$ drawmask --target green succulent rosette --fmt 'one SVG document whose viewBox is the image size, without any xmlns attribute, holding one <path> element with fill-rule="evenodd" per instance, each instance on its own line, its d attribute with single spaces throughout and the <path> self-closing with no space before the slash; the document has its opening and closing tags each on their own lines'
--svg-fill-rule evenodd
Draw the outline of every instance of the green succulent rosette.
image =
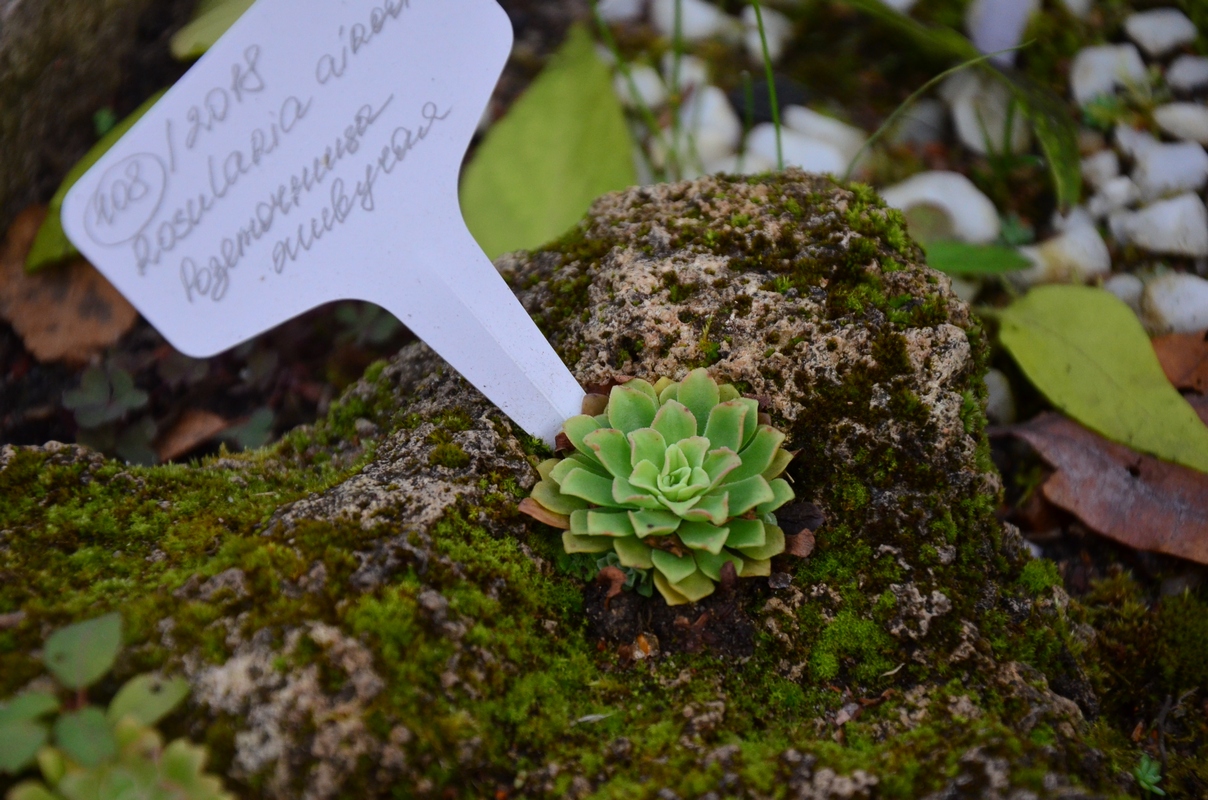
<svg viewBox="0 0 1208 800">
<path fill-rule="evenodd" d="M 612 389 L 602 415 L 580 415 L 565 421 L 563 432 L 575 449 L 567 458 L 547 460 L 538 466 L 541 478 L 530 497 L 540 508 L 534 516 L 564 528 L 563 541 L 567 553 L 615 554 L 624 569 L 652 572 L 654 585 L 670 606 L 695 602 L 712 593 L 726 563 L 732 563 L 738 577 L 769 576 L 771 558 L 785 550 L 785 537 L 773 513 L 795 497 L 790 485 L 781 476 L 793 456 L 781 447 L 786 436 L 768 424 L 761 424 L 757 401 L 741 397 L 733 385 L 719 385 L 702 369 L 693 370 L 681 382 L 632 380 Z"/>
</svg>

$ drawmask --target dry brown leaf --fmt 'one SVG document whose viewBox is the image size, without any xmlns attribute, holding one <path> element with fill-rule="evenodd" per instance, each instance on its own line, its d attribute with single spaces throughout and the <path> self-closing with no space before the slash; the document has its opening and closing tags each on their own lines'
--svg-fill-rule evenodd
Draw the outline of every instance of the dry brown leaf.
<svg viewBox="0 0 1208 800">
<path fill-rule="evenodd" d="M 1161 366 L 1173 385 L 1182 390 L 1189 390 L 1208 395 L 1208 331 L 1195 333 L 1173 334 L 1158 337 L 1153 340 L 1153 345 Z"/>
<path fill-rule="evenodd" d="M 0 317 L 8 321 L 22 338 L 26 347 L 40 362 L 63 361 L 73 364 L 84 364 L 120 339 L 135 324 L 137 311 L 98 271 L 84 260 L 77 260 L 61 268 L 47 269 L 32 276 L 25 272 L 24 261 L 47 211 L 44 207 L 30 207 L 20 214 L 9 229 L 0 257 Z"/>
<path fill-rule="evenodd" d="M 178 459 L 211 439 L 231 426 L 231 422 L 216 414 L 206 411 L 193 409 L 185 412 L 156 442 L 156 451 L 159 462 L 163 463 Z"/>
<path fill-rule="evenodd" d="M 796 534 L 785 534 L 786 547 L 784 552 L 790 555 L 802 558 L 807 558 L 812 552 L 816 543 L 816 538 L 814 533 L 807 528 Z"/>
<path fill-rule="evenodd" d="M 608 586 L 608 590 L 605 596 L 605 609 L 609 607 L 611 599 L 621 594 L 624 585 L 626 580 L 626 575 L 622 570 L 615 566 L 607 566 L 600 570 L 596 578 L 597 582 Z"/>
<path fill-rule="evenodd" d="M 1074 514 L 1093 531 L 1136 549 L 1158 552 L 1208 564 L 1208 474 L 1150 457 L 1105 439 L 1056 413 L 1043 414 L 1028 423 L 1011 427 L 1011 433 L 1029 443 L 1056 471 L 1042 487 L 1048 501 Z M 1201 417 L 1208 416 L 1208 403 L 1196 404 Z"/>
<path fill-rule="evenodd" d="M 570 530 L 570 516 L 558 514 L 544 507 L 530 497 L 525 497 L 519 504 L 517 510 L 541 522 L 563 530 Z"/>
</svg>

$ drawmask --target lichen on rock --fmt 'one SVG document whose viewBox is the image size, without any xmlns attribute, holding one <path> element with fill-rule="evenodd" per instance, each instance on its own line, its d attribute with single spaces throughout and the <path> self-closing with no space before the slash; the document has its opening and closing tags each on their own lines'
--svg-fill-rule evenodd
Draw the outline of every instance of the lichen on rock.
<svg viewBox="0 0 1208 800">
<path fill-rule="evenodd" d="M 717 177 L 633 190 L 601 199 L 575 232 L 540 251 L 506 256 L 497 264 L 582 384 L 608 383 L 619 375 L 680 378 L 696 367 L 758 399 L 797 456 L 786 471 L 800 500 L 816 504 L 825 518 L 808 559 L 776 558 L 771 577 L 738 582 L 696 604 L 676 607 L 628 591 L 608 600 L 593 563 L 565 555 L 557 532 L 518 513 L 546 453 L 420 343 L 370 370 L 315 428 L 296 431 L 271 450 L 185 466 L 129 470 L 78 450 L 7 448 L 0 457 L 0 615 L 23 614 L 0 634 L 0 697 L 36 677 L 39 632 L 67 618 L 120 607 L 131 631 L 118 674 L 157 667 L 187 674 L 195 691 L 177 726 L 213 751 L 215 764 L 246 796 L 587 797 L 1083 797 L 1112 789 L 1087 735 L 1096 699 L 1080 660 L 1068 599 L 1018 580 L 1026 555 L 1017 532 L 995 520 L 999 481 L 989 461 L 982 413 L 986 343 L 974 319 L 871 190 L 793 171 L 751 179 Z"/>
</svg>

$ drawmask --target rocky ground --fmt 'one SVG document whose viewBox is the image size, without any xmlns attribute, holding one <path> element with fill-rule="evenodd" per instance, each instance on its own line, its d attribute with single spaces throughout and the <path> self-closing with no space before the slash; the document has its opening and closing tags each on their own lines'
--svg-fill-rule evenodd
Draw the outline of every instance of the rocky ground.
<svg viewBox="0 0 1208 800">
<path fill-rule="evenodd" d="M 1204 9 L 1192 2 L 890 3 L 929 25 L 948 25 L 986 52 L 1031 39 L 1013 67 L 1069 104 L 1085 188 L 1079 203 L 1060 211 L 1033 129 L 1010 111 L 1009 93 L 974 72 L 959 72 L 922 97 L 855 167 L 880 193 L 795 172 L 750 177 L 776 164 L 775 138 L 751 9 L 684 0 L 679 65 L 667 44 L 677 32 L 669 0 L 605 0 L 599 7 L 615 37 L 616 92 L 628 106 L 647 186 L 603 199 L 578 229 L 541 250 L 502 257 L 496 263 L 582 384 L 604 384 L 620 375 L 679 377 L 697 366 L 757 397 L 798 455 L 789 472 L 800 500 L 824 518 L 809 558 L 778 557 L 771 578 L 745 580 L 684 611 L 627 592 L 609 601 L 593 560 L 563 554 L 557 532 L 517 512 L 546 453 L 391 320 L 362 305 L 324 309 L 220 358 L 197 362 L 176 355 L 130 308 L 128 331 L 82 356 L 46 358 L 0 301 L 0 543 L 0 697 L 43 684 L 39 647 L 51 629 L 107 610 L 123 612 L 127 647 L 94 699 L 107 700 L 126 677 L 151 669 L 187 676 L 192 695 L 164 730 L 209 746 L 213 768 L 239 796 L 988 798 L 1143 797 L 1139 760 L 1152 758 L 1171 797 L 1208 795 L 1204 572 L 1198 565 L 1113 544 L 1043 497 L 1050 468 L 1020 442 L 985 432 L 1049 407 L 980 322 L 1030 287 L 1051 282 L 1100 284 L 1126 302 L 1153 335 L 1208 329 Z M 100 10 L 0 0 L 0 134 L 0 223 L 16 219 L 0 258 L 6 276 L 20 274 L 41 202 L 93 137 L 97 108 L 125 113 L 180 71 L 165 53 L 190 4 L 110 3 Z M 782 150 L 788 165 L 841 173 L 894 107 L 953 62 L 840 2 L 764 8 L 784 118 Z M 490 112 L 501 116 L 588 5 L 506 2 L 519 41 Z M 925 267 L 921 244 L 948 239 L 1015 250 L 1032 266 L 1009 277 L 948 277 Z M 35 29 L 81 55 L 60 63 L 19 36 Z M 91 93 L 61 105 L 81 69 L 92 75 Z M 79 397 L 89 371 L 105 378 L 101 402 Z M 3 99 L 29 94 L 41 100 L 16 117 Z M 662 151 L 643 104 L 678 151 Z"/>
</svg>

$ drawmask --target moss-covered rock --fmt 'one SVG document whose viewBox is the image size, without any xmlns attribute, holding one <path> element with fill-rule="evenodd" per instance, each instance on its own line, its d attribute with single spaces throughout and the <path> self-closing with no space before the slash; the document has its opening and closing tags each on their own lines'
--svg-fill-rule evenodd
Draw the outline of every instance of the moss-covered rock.
<svg viewBox="0 0 1208 800">
<path fill-rule="evenodd" d="M 800 500 L 815 503 L 827 517 L 809 558 L 778 557 L 771 579 L 745 580 L 695 606 L 668 609 L 660 599 L 626 594 L 607 603 L 590 558 L 565 556 L 557 533 L 516 512 L 536 478 L 542 446 L 524 435 L 423 345 L 409 346 L 388 365 L 375 365 L 315 428 L 297 430 L 270 451 L 155 469 L 128 469 L 76 447 L 6 448 L 0 456 L 0 697 L 38 679 L 37 650 L 47 631 L 69 620 L 116 608 L 126 617 L 128 646 L 105 693 L 136 671 L 159 668 L 186 674 L 195 691 L 171 727 L 211 746 L 217 768 L 247 797 L 338 797 L 1086 797 L 1118 794 L 1120 769 L 1087 742 L 1117 742 L 1087 722 L 1100 706 L 1065 595 L 1051 570 L 1028 566 L 1018 533 L 995 520 L 998 480 L 988 460 L 982 409 L 986 343 L 975 322 L 870 189 L 793 172 L 749 180 L 716 178 L 636 190 L 602 199 L 574 234 L 542 251 L 504 258 L 499 265 L 581 382 L 596 385 L 623 375 L 679 377 L 699 365 L 759 398 L 798 456 L 788 470 Z"/>
</svg>

